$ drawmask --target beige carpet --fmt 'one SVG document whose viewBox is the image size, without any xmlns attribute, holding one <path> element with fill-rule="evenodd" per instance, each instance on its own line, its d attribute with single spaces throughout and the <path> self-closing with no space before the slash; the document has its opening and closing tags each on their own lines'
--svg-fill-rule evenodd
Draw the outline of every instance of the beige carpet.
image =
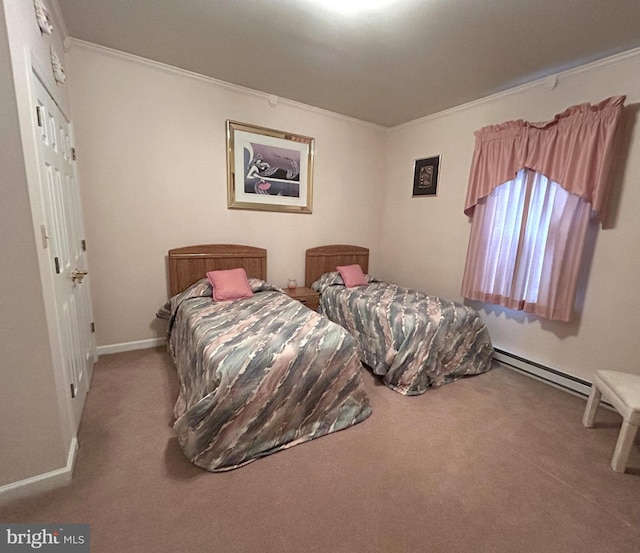
<svg viewBox="0 0 640 553">
<path fill-rule="evenodd" d="M 0 506 L 0 522 L 90 522 L 92 553 L 175 552 L 254 553 L 374 553 L 378 552 L 607 553 L 640 552 L 640 452 L 636 442 L 626 474 L 613 473 L 609 465 L 620 422 L 618 414 L 601 408 L 595 429 L 587 430 L 580 424 L 585 401 L 503 367 L 414 397 L 404 397 L 378 384 L 367 372 L 366 380 L 374 411 L 372 417 L 354 427 L 287 450 L 226 473 L 208 473 L 190 464 L 183 456 L 171 431 L 171 409 L 178 390 L 173 366 L 163 347 L 105 356 L 97 364 L 79 435 L 80 446 L 73 483 L 61 490 Z"/>
</svg>

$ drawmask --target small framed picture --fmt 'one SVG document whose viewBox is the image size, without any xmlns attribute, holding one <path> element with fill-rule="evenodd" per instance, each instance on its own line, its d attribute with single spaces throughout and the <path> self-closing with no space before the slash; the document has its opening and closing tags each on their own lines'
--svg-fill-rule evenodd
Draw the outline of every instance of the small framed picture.
<svg viewBox="0 0 640 553">
<path fill-rule="evenodd" d="M 314 144 L 314 138 L 232 121 L 226 121 L 228 184 L 228 208 L 296 213 L 312 213 L 312 191 Z"/>
<path fill-rule="evenodd" d="M 437 190 L 440 162 L 440 155 L 427 158 L 415 160 L 414 171 L 413 196 L 437 196 Z"/>
</svg>

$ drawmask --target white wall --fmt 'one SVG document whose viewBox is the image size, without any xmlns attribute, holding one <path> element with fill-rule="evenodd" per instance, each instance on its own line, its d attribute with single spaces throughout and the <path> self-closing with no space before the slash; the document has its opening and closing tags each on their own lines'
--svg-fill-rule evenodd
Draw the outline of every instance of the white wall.
<svg viewBox="0 0 640 553">
<path fill-rule="evenodd" d="M 282 100 L 273 108 L 269 106 L 266 94 L 253 92 L 74 40 L 66 58 L 78 155 L 78 165 L 88 246 L 92 293 L 98 345 L 102 346 L 164 337 L 164 322 L 155 319 L 155 312 L 167 299 L 166 253 L 171 248 L 202 243 L 239 243 L 268 249 L 268 280 L 283 286 L 289 276 L 304 282 L 304 249 L 328 243 L 353 243 L 371 248 L 375 268 L 385 163 L 386 129 Z M 227 209 L 225 121 L 229 119 L 316 138 L 312 215 L 232 210 Z"/>
<path fill-rule="evenodd" d="M 585 284 L 580 292 L 577 319 L 569 324 L 552 322 L 500 308 L 476 304 L 487 324 L 496 347 L 588 380 L 598 368 L 616 369 L 640 374 L 640 339 L 640 297 L 638 290 L 640 271 L 640 186 L 640 128 L 636 122 L 640 100 L 640 50 L 561 74 L 554 89 L 552 80 L 545 80 L 393 129 L 389 137 L 380 248 L 377 264 L 383 277 L 413 287 L 461 301 L 460 291 L 470 226 L 463 209 L 474 143 L 474 132 L 484 126 L 514 119 L 545 121 L 570 106 L 585 102 L 597 102 L 610 96 L 626 94 L 625 153 L 619 157 L 614 183 L 614 202 L 608 229 L 598 231 L 591 261 L 585 269 Z M 437 197 L 411 197 L 414 160 L 438 154 L 443 156 Z"/>
</svg>

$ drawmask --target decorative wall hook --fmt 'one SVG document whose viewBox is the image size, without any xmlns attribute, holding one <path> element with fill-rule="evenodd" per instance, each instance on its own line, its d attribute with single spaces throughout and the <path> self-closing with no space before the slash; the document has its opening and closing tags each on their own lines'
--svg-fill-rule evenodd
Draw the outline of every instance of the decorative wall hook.
<svg viewBox="0 0 640 553">
<path fill-rule="evenodd" d="M 544 81 L 544 84 L 547 89 L 551 91 L 555 89 L 557 85 L 558 81 L 558 79 L 557 75 L 550 75 L 552 76 L 548 76 Z"/>
</svg>

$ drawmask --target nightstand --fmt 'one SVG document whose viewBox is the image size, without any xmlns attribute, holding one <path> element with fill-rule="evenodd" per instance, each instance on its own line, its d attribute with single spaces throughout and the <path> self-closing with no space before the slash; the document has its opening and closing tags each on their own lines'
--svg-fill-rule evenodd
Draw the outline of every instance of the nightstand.
<svg viewBox="0 0 640 553">
<path fill-rule="evenodd" d="M 319 294 L 313 290 L 309 288 L 303 287 L 298 287 L 293 289 L 287 288 L 284 289 L 287 294 L 292 298 L 299 301 L 307 307 L 312 310 L 317 311 L 319 306 Z"/>
</svg>

